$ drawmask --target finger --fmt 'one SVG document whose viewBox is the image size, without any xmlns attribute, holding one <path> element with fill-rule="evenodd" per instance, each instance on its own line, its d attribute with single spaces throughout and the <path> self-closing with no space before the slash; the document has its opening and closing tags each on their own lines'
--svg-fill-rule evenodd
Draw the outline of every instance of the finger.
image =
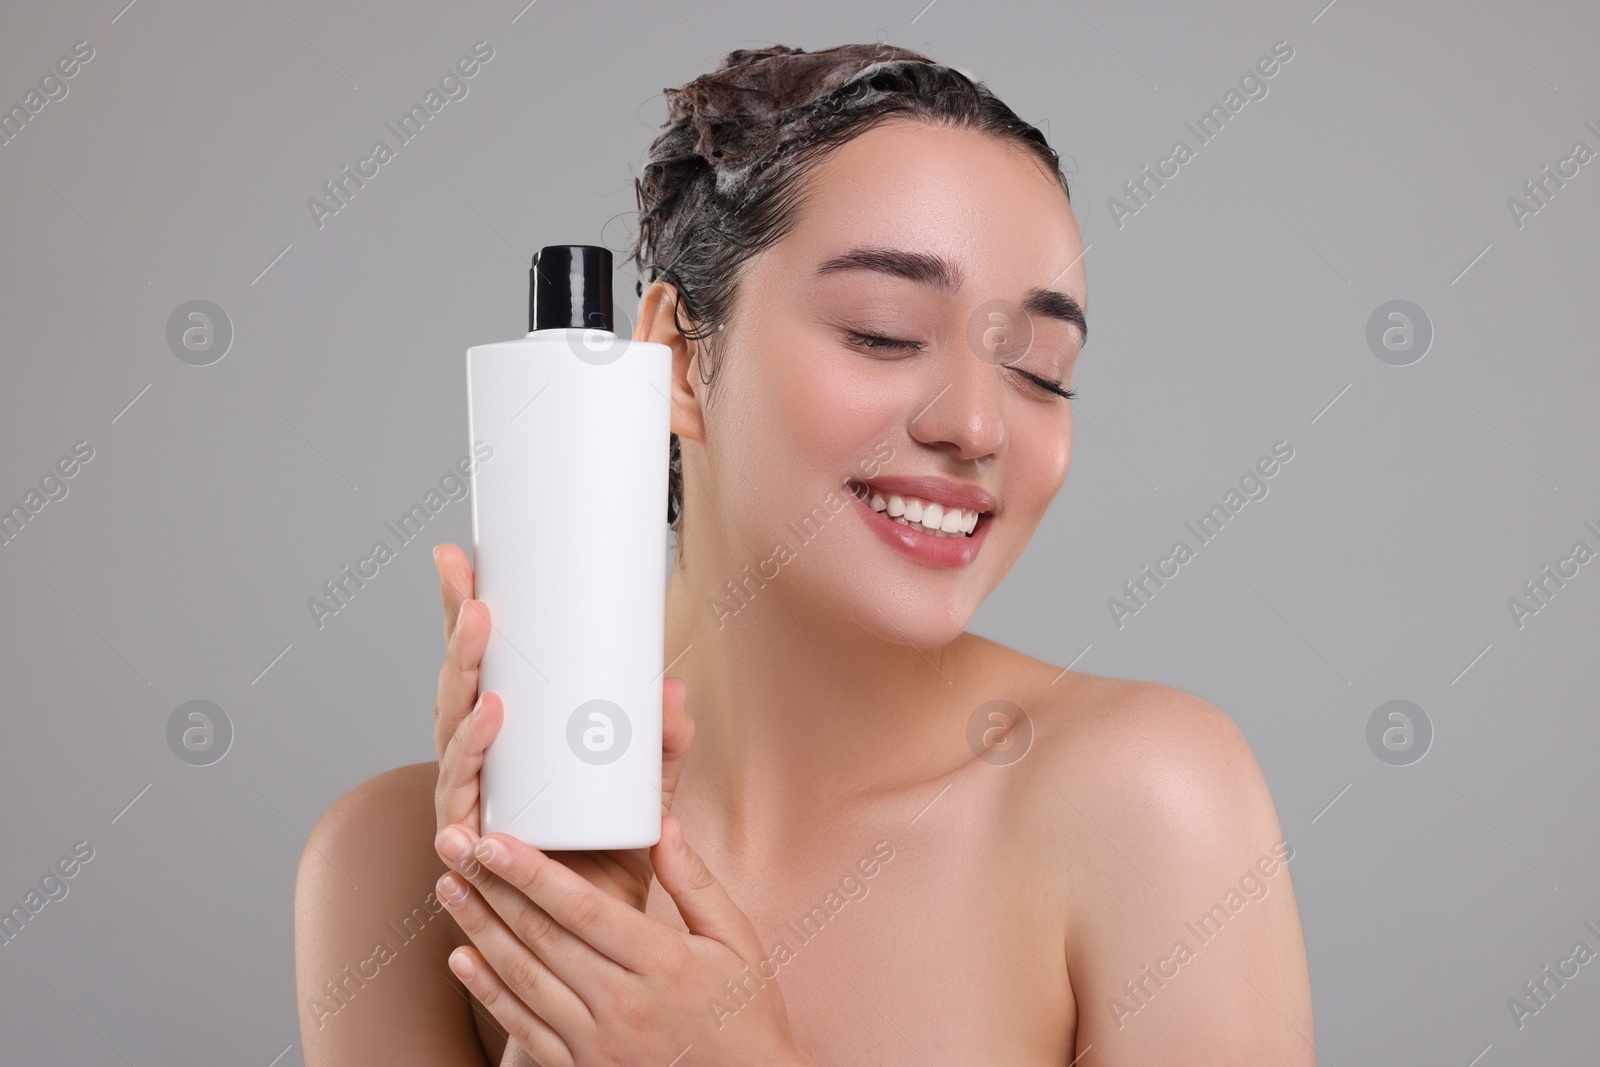
<svg viewBox="0 0 1600 1067">
<path fill-rule="evenodd" d="M 452 823 L 464 823 L 473 829 L 480 825 L 477 816 L 481 799 L 479 775 L 484 762 L 484 753 L 503 722 L 503 705 L 496 693 L 485 693 L 455 731 L 440 759 L 435 799 L 437 819 L 436 831 Z"/>
<path fill-rule="evenodd" d="M 689 747 L 694 734 L 694 724 L 686 709 L 686 682 L 681 678 L 669 675 L 663 682 L 663 730 L 662 815 L 667 814 L 671 809 L 675 792 L 688 756 Z"/>
<path fill-rule="evenodd" d="M 641 974 L 657 968 L 672 948 L 671 939 L 682 937 L 658 920 L 608 894 L 559 861 L 507 834 L 490 834 L 477 841 L 473 855 L 515 892 L 506 895 L 491 888 L 483 894 L 490 904 L 545 962 L 588 1002 L 600 988 L 593 975 L 595 954 L 618 966 Z"/>
<path fill-rule="evenodd" d="M 732 899 L 701 858 L 686 842 L 681 818 L 673 814 L 664 819 L 661 839 L 652 849 L 652 861 L 659 880 L 672 898 L 691 933 L 713 939 L 729 947 L 748 963 L 755 964 L 766 958 L 758 934 L 749 918 Z"/>
<path fill-rule="evenodd" d="M 471 709 L 479 693 L 480 670 L 490 631 L 486 608 L 481 601 L 467 600 L 462 602 L 455 630 L 447 646 L 438 681 L 434 718 L 436 751 L 442 754 L 460 721 Z"/>
<path fill-rule="evenodd" d="M 448 872 L 437 881 L 436 892 L 494 974 L 525 1009 L 533 1013 L 548 1030 L 570 1036 L 582 1033 L 594 1024 L 592 1013 L 573 990 L 558 978 L 506 925 L 479 893 L 458 875 Z"/>
<path fill-rule="evenodd" d="M 574 1063 L 572 1052 L 560 1035 L 521 1002 L 479 952 L 466 946 L 459 946 L 448 957 L 450 969 L 518 1044 L 542 1067 L 571 1067 Z"/>
<path fill-rule="evenodd" d="M 475 578 L 473 568 L 463 549 L 451 542 L 435 546 L 433 553 L 435 564 L 440 577 L 441 596 L 444 610 L 444 631 L 446 643 L 450 640 L 462 602 L 475 596 Z"/>
<path fill-rule="evenodd" d="M 473 886 L 508 929 L 587 1004 L 598 1002 L 608 985 L 627 971 L 555 920 L 524 891 L 506 881 L 476 856 L 472 846 L 482 841 L 459 824 L 442 830 L 435 842 L 437 853 L 466 881 Z M 590 884 L 554 860 L 550 861 L 586 886 Z M 498 855 L 509 856 L 502 836 Z M 640 914 L 625 906 L 630 913 Z"/>
</svg>

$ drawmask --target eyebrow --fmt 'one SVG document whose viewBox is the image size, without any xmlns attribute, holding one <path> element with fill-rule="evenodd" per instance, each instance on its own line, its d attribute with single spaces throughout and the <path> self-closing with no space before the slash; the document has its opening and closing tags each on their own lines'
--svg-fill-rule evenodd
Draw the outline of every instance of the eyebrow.
<svg viewBox="0 0 1600 1067">
<path fill-rule="evenodd" d="M 932 286 L 948 294 L 958 290 L 962 281 L 961 271 L 947 259 L 936 254 L 889 248 L 855 248 L 822 262 L 814 273 L 814 277 L 848 270 L 868 270 Z M 1083 340 L 1087 341 L 1087 326 L 1085 314 L 1079 302 L 1068 293 L 1034 286 L 1027 291 L 1021 304 L 1022 310 L 1027 314 L 1059 320 L 1077 327 Z"/>
</svg>

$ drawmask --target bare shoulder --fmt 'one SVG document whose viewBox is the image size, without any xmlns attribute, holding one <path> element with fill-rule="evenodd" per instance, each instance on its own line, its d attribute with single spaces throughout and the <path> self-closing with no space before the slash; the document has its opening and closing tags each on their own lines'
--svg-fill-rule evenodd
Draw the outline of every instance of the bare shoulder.
<svg viewBox="0 0 1600 1067">
<path fill-rule="evenodd" d="M 1261 817 L 1271 805 L 1263 775 L 1246 738 L 1229 715 L 1209 701 L 1188 691 L 1158 683 L 1070 672 L 1040 704 L 1042 753 L 1057 771 L 1110 791 L 1119 805 L 1133 804 L 1156 819 L 1145 827 L 1153 832 L 1165 826 L 1188 833 L 1202 830 L 1208 817 L 1234 820 L 1248 808 Z"/>
<path fill-rule="evenodd" d="M 421 1062 L 480 1067 L 486 1062 L 473 1023 L 471 1001 L 444 962 L 458 941 L 459 929 L 433 893 L 436 880 L 446 869 L 433 850 L 436 762 L 400 766 L 359 783 L 331 805 L 310 834 L 300 862 L 295 896 L 295 957 L 297 996 L 306 1065 Z"/>
<path fill-rule="evenodd" d="M 1168 685 L 1067 670 L 991 642 L 991 651 L 1028 716 L 1031 735 L 1027 756 L 1017 761 L 1019 785 L 1024 793 L 1048 789 L 1086 816 L 1094 809 L 1114 816 L 1121 826 L 1136 818 L 1141 837 L 1168 835 L 1188 840 L 1248 830 L 1274 834 L 1278 826 L 1267 784 L 1246 737 L 1223 710 L 1196 694 Z"/>
<path fill-rule="evenodd" d="M 1130 873 L 1146 886 L 1163 884 L 1157 873 L 1167 872 L 1167 883 L 1203 881 L 1269 852 L 1283 840 L 1271 791 L 1247 738 L 1224 710 L 1197 694 L 1165 684 L 1069 671 L 1032 702 L 1037 748 L 1030 793 L 1053 795 L 1062 817 L 1041 827 L 1057 833 L 1051 843 L 1069 847 L 1070 874 L 1089 899 L 1091 889 L 1110 891 Z M 1118 863 L 1100 863 L 1109 844 L 1122 851 Z"/>
<path fill-rule="evenodd" d="M 1061 889 L 1068 971 L 1079 1014 L 1078 1048 L 1093 1044 L 1104 1067 L 1186 1059 L 1202 1048 L 1208 1059 L 1187 1061 L 1313 1063 L 1309 977 L 1296 899 L 1288 870 L 1295 853 L 1284 839 L 1269 787 L 1247 740 L 1226 712 L 1198 695 L 1168 685 L 1066 671 L 1016 654 L 1016 668 L 1043 681 L 1026 704 L 1034 733 L 1032 747 L 1017 763 L 1017 799 L 1029 802 L 1037 873 Z"/>
</svg>

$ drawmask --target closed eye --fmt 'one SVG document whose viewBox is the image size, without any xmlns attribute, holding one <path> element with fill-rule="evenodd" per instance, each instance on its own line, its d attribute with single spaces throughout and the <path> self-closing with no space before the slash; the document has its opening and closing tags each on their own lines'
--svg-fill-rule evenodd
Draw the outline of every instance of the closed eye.
<svg viewBox="0 0 1600 1067">
<path fill-rule="evenodd" d="M 1070 400 L 1076 396 L 1075 390 L 1062 390 L 1060 382 L 1052 382 L 1031 373 L 1020 371 L 1016 372 L 1031 380 L 1040 387 L 1050 392 Z"/>
<path fill-rule="evenodd" d="M 923 346 L 918 342 L 862 333 L 852 333 L 847 335 L 847 342 L 854 346 L 871 351 L 894 350 L 920 350 Z M 1015 372 L 1029 380 L 1038 388 L 1068 399 L 1073 399 L 1077 394 L 1072 390 L 1063 390 L 1060 382 L 1052 382 L 1042 377 L 1011 367 Z"/>
<path fill-rule="evenodd" d="M 868 334 L 854 333 L 847 335 L 847 341 L 852 345 L 870 350 L 895 349 L 909 349 L 918 350 L 922 347 L 920 343 Z"/>
</svg>

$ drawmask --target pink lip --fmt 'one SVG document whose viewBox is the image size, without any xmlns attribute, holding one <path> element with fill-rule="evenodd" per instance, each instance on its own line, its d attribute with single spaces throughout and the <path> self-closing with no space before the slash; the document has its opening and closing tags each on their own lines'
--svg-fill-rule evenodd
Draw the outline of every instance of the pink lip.
<svg viewBox="0 0 1600 1067">
<path fill-rule="evenodd" d="M 939 537 L 913 526 L 903 525 L 874 510 L 869 503 L 852 491 L 850 499 L 863 516 L 863 520 L 881 540 L 913 560 L 933 567 L 956 568 L 968 565 L 974 561 L 992 523 L 992 514 L 982 514 L 972 534 L 962 538 Z M 875 488 L 883 489 L 888 479 L 869 483 Z M 912 482 L 917 479 L 894 479 L 900 483 Z M 938 496 L 931 494 L 922 498 L 938 500 Z M 921 495 L 909 489 L 904 489 L 911 495 Z"/>
</svg>

